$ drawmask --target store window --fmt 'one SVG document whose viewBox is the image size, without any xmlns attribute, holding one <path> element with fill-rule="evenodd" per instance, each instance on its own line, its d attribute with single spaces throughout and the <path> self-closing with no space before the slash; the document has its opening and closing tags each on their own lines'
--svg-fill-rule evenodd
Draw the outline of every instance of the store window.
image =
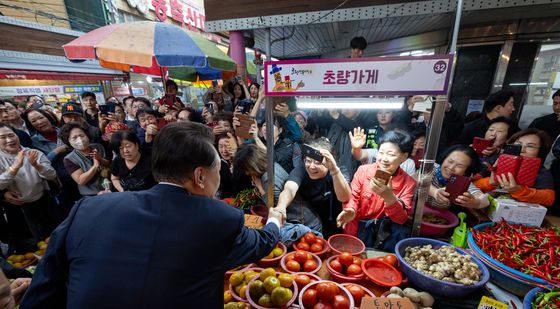
<svg viewBox="0 0 560 309">
<path fill-rule="evenodd" d="M 141 17 L 127 12 L 122 10 L 118 10 L 119 20 L 120 23 L 130 22 L 139 21 L 144 21 L 149 19 L 142 17 Z"/>
<path fill-rule="evenodd" d="M 527 105 L 539 105 L 552 106 L 552 95 L 556 90 L 560 89 L 560 43 L 554 44 L 543 44 L 540 49 L 538 55 L 533 71 L 528 89 Z"/>
</svg>

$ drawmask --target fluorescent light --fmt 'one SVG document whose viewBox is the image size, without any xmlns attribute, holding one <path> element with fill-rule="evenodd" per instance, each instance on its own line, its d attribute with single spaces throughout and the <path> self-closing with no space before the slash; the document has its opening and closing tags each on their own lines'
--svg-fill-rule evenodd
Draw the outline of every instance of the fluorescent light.
<svg viewBox="0 0 560 309">
<path fill-rule="evenodd" d="M 146 79 L 148 83 L 151 83 L 152 81 L 152 77 L 151 76 L 147 76 Z"/>
<path fill-rule="evenodd" d="M 297 107 L 301 109 L 398 109 L 402 108 L 404 102 L 404 98 L 393 97 L 391 98 L 383 98 L 375 97 L 365 98 L 343 97 L 321 97 L 317 98 L 303 97 L 297 97 L 296 99 Z"/>
</svg>

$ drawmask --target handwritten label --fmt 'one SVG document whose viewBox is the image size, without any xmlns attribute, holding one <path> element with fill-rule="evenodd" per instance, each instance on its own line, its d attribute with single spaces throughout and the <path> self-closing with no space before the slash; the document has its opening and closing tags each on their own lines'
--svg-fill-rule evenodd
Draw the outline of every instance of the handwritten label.
<svg viewBox="0 0 560 309">
<path fill-rule="evenodd" d="M 508 305 L 506 304 L 490 298 L 483 296 L 477 308 L 478 309 L 508 309 Z"/>
<path fill-rule="evenodd" d="M 374 298 L 368 297 L 364 297 L 362 301 L 360 309 L 414 309 L 416 308 L 408 298 L 390 298 L 378 297 Z"/>
</svg>

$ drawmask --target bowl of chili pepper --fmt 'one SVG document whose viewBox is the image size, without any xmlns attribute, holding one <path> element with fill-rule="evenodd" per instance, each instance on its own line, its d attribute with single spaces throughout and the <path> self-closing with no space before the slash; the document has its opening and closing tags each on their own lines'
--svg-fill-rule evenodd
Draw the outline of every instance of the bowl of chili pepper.
<svg viewBox="0 0 560 309">
<path fill-rule="evenodd" d="M 467 243 L 473 254 L 489 267 L 492 282 L 510 292 L 523 297 L 532 289 L 536 287 L 543 287 L 560 282 L 560 264 L 558 260 L 558 248 L 560 244 L 560 235 L 553 229 L 533 227 L 501 221 L 481 224 L 474 227 L 469 233 Z"/>
<path fill-rule="evenodd" d="M 560 308 L 560 289 L 553 289 L 551 290 L 539 288 L 536 288 L 532 290 L 525 296 L 523 304 L 525 309 L 537 309 L 556 308 Z"/>
</svg>

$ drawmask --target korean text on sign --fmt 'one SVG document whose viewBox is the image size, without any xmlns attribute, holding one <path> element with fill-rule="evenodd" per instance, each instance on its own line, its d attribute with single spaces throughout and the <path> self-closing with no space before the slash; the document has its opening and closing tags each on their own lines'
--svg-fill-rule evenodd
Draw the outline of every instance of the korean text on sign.
<svg viewBox="0 0 560 309">
<path fill-rule="evenodd" d="M 336 73 L 332 70 L 328 70 L 324 73 L 323 80 L 323 84 L 354 84 L 378 84 L 378 79 L 379 71 L 376 69 L 366 70 L 360 69 L 362 70 L 337 70 Z"/>
</svg>

